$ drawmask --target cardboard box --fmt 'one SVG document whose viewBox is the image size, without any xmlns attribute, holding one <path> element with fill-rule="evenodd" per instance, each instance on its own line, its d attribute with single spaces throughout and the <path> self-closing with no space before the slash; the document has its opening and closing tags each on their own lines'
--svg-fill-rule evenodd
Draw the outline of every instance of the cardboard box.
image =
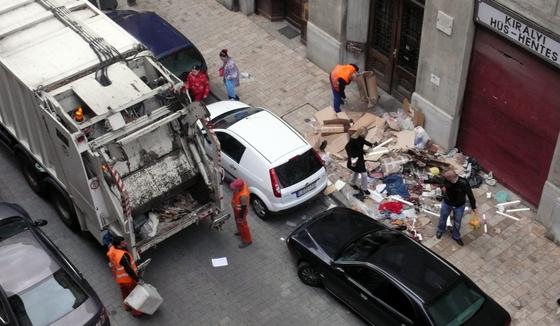
<svg viewBox="0 0 560 326">
<path fill-rule="evenodd" d="M 330 135 L 335 134 L 343 133 L 349 130 L 344 126 L 346 125 L 337 124 L 333 124 L 331 125 L 325 125 L 321 127 L 320 131 L 322 136 Z"/>
<path fill-rule="evenodd" d="M 355 81 L 357 85 L 360 96 L 360 98 L 371 106 L 375 106 L 377 102 L 378 95 L 376 78 L 375 74 L 371 71 L 365 71 L 357 75 Z"/>
<path fill-rule="evenodd" d="M 423 113 L 417 109 L 412 106 L 406 98 L 403 101 L 403 109 L 406 114 L 410 116 L 413 123 L 415 127 L 418 126 L 423 126 L 424 124 L 425 117 Z"/>
<path fill-rule="evenodd" d="M 382 118 L 370 113 L 365 113 L 355 122 L 349 130 L 350 135 L 351 134 L 361 127 L 366 127 L 364 128 L 370 129 L 375 127 L 384 126 L 385 122 L 386 121 Z"/>
</svg>

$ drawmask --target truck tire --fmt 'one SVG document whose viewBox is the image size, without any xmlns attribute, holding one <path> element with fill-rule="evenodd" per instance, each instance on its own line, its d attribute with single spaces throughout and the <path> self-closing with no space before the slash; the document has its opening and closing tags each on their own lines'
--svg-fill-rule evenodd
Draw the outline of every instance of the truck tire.
<svg viewBox="0 0 560 326">
<path fill-rule="evenodd" d="M 25 179 L 34 192 L 42 197 L 46 192 L 45 185 L 43 181 L 43 177 L 41 173 L 35 167 L 35 162 L 27 158 L 25 154 L 19 153 L 15 155 L 17 155 L 18 161 L 22 170 L 23 175 Z"/>
<path fill-rule="evenodd" d="M 252 194 L 251 199 L 251 204 L 253 208 L 253 210 L 258 217 L 264 220 L 268 218 L 270 214 L 268 209 L 266 205 L 258 196 Z"/>
<path fill-rule="evenodd" d="M 67 197 L 68 196 L 63 195 L 56 191 L 55 190 L 51 196 L 51 200 L 54 207 L 63 223 L 74 232 L 80 231 L 80 227 L 75 211 L 71 202 Z"/>
</svg>

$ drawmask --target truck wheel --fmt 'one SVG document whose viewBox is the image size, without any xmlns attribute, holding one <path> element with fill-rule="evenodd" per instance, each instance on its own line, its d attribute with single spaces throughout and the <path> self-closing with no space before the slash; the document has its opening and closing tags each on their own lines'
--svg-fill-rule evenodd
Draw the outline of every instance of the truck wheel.
<svg viewBox="0 0 560 326">
<path fill-rule="evenodd" d="M 23 175 L 27 182 L 34 192 L 41 196 L 45 194 L 45 186 L 43 180 L 42 182 L 41 173 L 36 169 L 35 165 L 36 163 L 26 158 L 23 154 L 18 154 L 18 161 L 21 167 Z"/>
<path fill-rule="evenodd" d="M 264 202 L 258 197 L 253 195 L 252 197 L 251 195 L 251 204 L 253 208 L 254 211 L 258 217 L 264 220 L 265 219 L 269 216 L 269 211 Z"/>
<path fill-rule="evenodd" d="M 54 192 L 51 198 L 54 207 L 62 221 L 67 227 L 74 231 L 79 231 L 80 229 L 79 223 L 71 202 L 64 196 L 58 192 Z"/>
<path fill-rule="evenodd" d="M 303 261 L 298 264 L 298 276 L 303 283 L 309 286 L 318 287 L 322 287 L 322 282 L 320 274 L 311 264 L 305 261 Z"/>
</svg>

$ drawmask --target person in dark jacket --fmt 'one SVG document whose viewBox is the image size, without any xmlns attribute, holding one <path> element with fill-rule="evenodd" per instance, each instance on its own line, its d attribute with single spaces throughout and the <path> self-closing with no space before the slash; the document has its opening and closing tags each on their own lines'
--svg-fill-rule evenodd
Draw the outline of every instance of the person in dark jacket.
<svg viewBox="0 0 560 326">
<path fill-rule="evenodd" d="M 447 218 L 453 210 L 453 218 L 452 237 L 460 246 L 464 245 L 460 235 L 460 231 L 461 223 L 465 208 L 466 198 L 468 198 L 474 213 L 477 214 L 476 207 L 476 202 L 471 188 L 467 179 L 460 177 L 452 170 L 448 170 L 443 173 L 444 180 L 435 179 L 426 183 L 438 183 L 443 185 L 443 198 L 438 227 L 436 232 L 436 236 L 439 240 L 445 231 Z"/>
<path fill-rule="evenodd" d="M 367 177 L 367 171 L 365 166 L 364 153 L 364 144 L 370 147 L 374 145 L 366 140 L 365 137 L 367 133 L 367 129 L 365 127 L 361 127 L 353 133 L 345 148 L 348 157 L 347 164 L 348 168 L 353 171 L 352 180 L 351 178 L 350 184 L 355 190 L 360 190 L 360 194 L 364 194 L 369 195 Z M 356 183 L 359 176 L 361 180 L 361 187 L 357 187 Z"/>
</svg>

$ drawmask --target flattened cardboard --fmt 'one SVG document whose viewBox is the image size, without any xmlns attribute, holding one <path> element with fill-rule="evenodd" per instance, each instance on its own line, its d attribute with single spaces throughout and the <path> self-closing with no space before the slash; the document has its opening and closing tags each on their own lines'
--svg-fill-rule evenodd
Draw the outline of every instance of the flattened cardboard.
<svg viewBox="0 0 560 326">
<path fill-rule="evenodd" d="M 314 114 L 315 119 L 318 121 L 319 125 L 322 125 L 324 120 L 336 119 L 337 117 L 333 107 L 331 106 L 327 106 L 327 107 L 319 111 Z"/>
<path fill-rule="evenodd" d="M 352 133 L 358 129 L 362 127 L 371 128 L 375 127 L 379 125 L 384 125 L 385 122 L 384 119 L 370 113 L 365 113 L 358 119 L 350 129 L 351 134 Z"/>
<path fill-rule="evenodd" d="M 403 101 L 403 111 L 409 116 L 410 116 L 415 127 L 418 126 L 423 126 L 424 124 L 425 117 L 423 113 L 417 109 L 412 106 L 409 102 L 407 98 L 406 97 Z"/>
<path fill-rule="evenodd" d="M 327 142 L 327 146 L 326 151 L 330 153 L 337 153 L 344 150 L 344 148 L 348 142 L 350 136 L 346 133 L 341 133 L 343 134 L 339 134 L 326 136 L 324 138 Z"/>
<path fill-rule="evenodd" d="M 405 131 L 396 132 L 394 133 L 397 138 L 397 143 L 391 147 L 393 148 L 391 149 L 405 149 L 414 148 L 415 132 L 414 130 L 403 130 Z"/>
</svg>

